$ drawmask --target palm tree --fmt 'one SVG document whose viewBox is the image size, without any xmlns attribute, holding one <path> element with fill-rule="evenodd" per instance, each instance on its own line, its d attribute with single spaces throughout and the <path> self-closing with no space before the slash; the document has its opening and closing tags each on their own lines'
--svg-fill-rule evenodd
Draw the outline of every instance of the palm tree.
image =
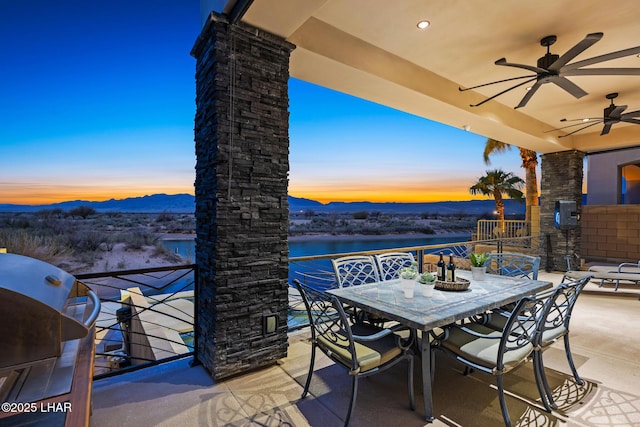
<svg viewBox="0 0 640 427">
<path fill-rule="evenodd" d="M 521 167 L 525 169 L 525 187 L 526 201 L 525 220 L 530 224 L 531 216 L 531 206 L 538 206 L 538 190 L 536 168 L 538 164 L 537 155 L 535 151 L 523 148 L 519 148 L 522 161 Z M 485 164 L 489 165 L 490 161 L 489 156 L 494 153 L 501 153 L 511 149 L 511 145 L 494 139 L 489 138 L 486 142 L 483 156 Z"/>
<path fill-rule="evenodd" d="M 511 172 L 507 173 L 499 169 L 485 171 L 485 175 L 479 178 L 477 183 L 470 187 L 469 190 L 472 195 L 481 194 L 493 197 L 495 201 L 496 209 L 502 230 L 504 230 L 504 208 L 503 193 L 510 198 L 522 200 L 524 194 L 520 190 L 525 182 L 522 179 Z"/>
</svg>

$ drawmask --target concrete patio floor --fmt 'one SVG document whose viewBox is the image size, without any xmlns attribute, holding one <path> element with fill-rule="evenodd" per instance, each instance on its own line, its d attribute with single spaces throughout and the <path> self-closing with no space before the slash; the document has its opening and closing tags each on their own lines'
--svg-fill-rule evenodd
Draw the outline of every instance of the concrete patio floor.
<svg viewBox="0 0 640 427">
<path fill-rule="evenodd" d="M 222 381 L 213 381 L 201 366 L 190 367 L 189 358 L 94 382 L 92 426 L 341 426 L 347 407 L 351 382 L 344 370 L 319 353 L 309 395 L 300 401 L 310 357 L 309 330 L 305 329 L 290 334 L 288 356 L 277 365 Z M 589 283 L 575 306 L 571 325 L 571 343 L 576 366 L 586 385 L 578 386 L 571 376 L 561 341 L 544 353 L 545 366 L 559 409 L 550 414 L 544 411 L 539 401 L 530 362 L 504 376 L 509 412 L 514 426 L 640 426 L 640 420 L 640 286 L 621 286 L 620 291 L 613 293 L 611 288 Z M 495 426 L 503 424 L 493 377 L 477 372 L 467 376 L 461 375 L 461 366 L 449 358 L 437 355 L 434 389 L 434 426 Z M 416 411 L 409 411 L 406 381 L 406 364 L 400 364 L 385 372 L 361 380 L 356 406 L 351 421 L 351 426 L 424 426 L 420 363 L 416 363 L 415 377 Z M 559 283 L 562 275 L 540 272 L 539 279 Z"/>
</svg>

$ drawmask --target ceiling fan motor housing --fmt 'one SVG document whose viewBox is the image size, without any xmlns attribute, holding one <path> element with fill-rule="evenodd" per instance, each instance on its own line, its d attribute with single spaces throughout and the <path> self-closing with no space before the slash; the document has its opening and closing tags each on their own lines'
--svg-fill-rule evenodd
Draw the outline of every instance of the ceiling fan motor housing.
<svg viewBox="0 0 640 427">
<path fill-rule="evenodd" d="M 615 117 L 611 116 L 611 115 L 613 111 L 618 106 L 616 106 L 612 103 L 610 106 L 604 109 L 604 123 L 607 124 L 611 124 L 616 123 L 620 121 L 620 117 Z"/>
<path fill-rule="evenodd" d="M 546 70 L 557 60 L 559 59 L 559 55 L 555 54 L 547 53 L 542 57 L 538 59 L 537 64 L 538 68 L 542 68 Z"/>
</svg>

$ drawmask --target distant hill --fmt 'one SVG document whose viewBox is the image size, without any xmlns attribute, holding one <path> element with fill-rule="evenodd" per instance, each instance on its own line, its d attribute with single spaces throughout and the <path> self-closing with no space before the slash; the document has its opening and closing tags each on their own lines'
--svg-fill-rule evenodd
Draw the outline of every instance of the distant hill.
<svg viewBox="0 0 640 427">
<path fill-rule="evenodd" d="M 54 209 L 58 208 L 66 211 L 79 206 L 89 206 L 100 212 L 154 213 L 158 212 L 191 213 L 195 212 L 195 199 L 193 195 L 187 194 L 177 194 L 173 195 L 161 194 L 155 194 L 146 196 L 129 198 L 116 200 L 114 199 L 99 202 L 95 201 L 77 200 L 45 205 L 28 205 L 0 204 L 0 212 L 34 212 L 45 209 Z"/>
<path fill-rule="evenodd" d="M 462 213 L 476 215 L 481 215 L 487 213 L 492 213 L 495 209 L 495 202 L 492 200 L 472 200 L 470 201 L 453 201 L 422 203 L 404 203 L 388 202 L 384 203 L 362 202 L 331 202 L 327 204 L 316 207 L 303 208 L 302 210 L 310 209 L 316 212 L 321 213 L 335 212 L 338 213 L 346 213 L 362 211 L 375 211 L 383 213 L 430 213 L 451 214 Z M 514 200 L 504 200 L 505 204 L 505 215 L 524 215 L 525 211 L 525 203 Z M 294 212 L 298 210 L 296 204 L 290 204 L 290 211 Z"/>
<path fill-rule="evenodd" d="M 493 212 L 495 208 L 494 200 L 453 201 L 425 203 L 398 203 L 392 202 L 384 203 L 362 202 L 332 202 L 324 204 L 314 200 L 289 196 L 290 213 L 309 211 L 320 213 L 351 213 L 361 211 L 388 213 L 435 213 L 448 214 L 463 213 L 480 215 Z M 160 212 L 191 213 L 195 212 L 195 196 L 188 194 L 179 194 L 173 195 L 159 194 L 117 200 L 113 199 L 99 202 L 79 200 L 43 205 L 30 205 L 0 204 L 0 212 L 34 212 L 45 209 L 53 209 L 58 208 L 66 211 L 79 206 L 89 206 L 100 212 L 156 213 Z M 505 200 L 505 215 L 523 215 L 525 211 L 525 204 L 514 200 Z"/>
</svg>

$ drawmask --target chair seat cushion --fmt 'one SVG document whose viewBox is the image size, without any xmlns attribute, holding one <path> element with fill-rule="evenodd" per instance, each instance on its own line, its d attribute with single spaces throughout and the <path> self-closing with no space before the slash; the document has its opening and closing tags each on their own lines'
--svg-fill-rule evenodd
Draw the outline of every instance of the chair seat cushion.
<svg viewBox="0 0 640 427">
<path fill-rule="evenodd" d="M 367 342 L 355 342 L 355 348 L 357 359 L 357 364 L 360 368 L 360 372 L 365 372 L 378 367 L 390 361 L 401 354 L 402 350 L 398 347 L 395 334 L 391 334 L 375 341 Z M 330 353 L 332 357 L 350 369 L 352 365 L 351 353 L 344 347 L 348 346 L 348 341 L 343 339 L 333 342 L 323 336 L 318 336 L 317 341 L 319 346 Z M 352 326 L 352 331 L 354 335 L 371 335 L 382 330 L 371 325 L 363 324 L 357 324 Z"/>
<path fill-rule="evenodd" d="M 544 330 L 540 344 L 542 347 L 546 347 L 554 343 L 559 338 L 565 335 L 568 331 L 564 324 L 559 325 L 561 326 Z M 492 313 L 486 325 L 490 328 L 497 331 L 502 331 L 508 318 L 498 313 Z M 523 323 L 527 327 L 531 326 L 531 321 L 527 321 Z M 517 327 L 515 331 L 518 331 Z"/>
<path fill-rule="evenodd" d="M 480 338 L 455 327 L 452 327 L 446 340 L 442 341 L 442 346 L 449 351 L 473 363 L 484 367 L 493 371 L 497 368 L 497 362 L 500 339 L 488 338 Z M 504 368 L 503 373 L 519 365 L 533 350 L 533 346 L 530 342 L 522 347 L 515 350 L 505 352 L 503 359 Z M 471 323 L 464 326 L 479 333 L 493 337 L 499 337 L 503 334 L 495 330 L 475 323 Z"/>
<path fill-rule="evenodd" d="M 568 330 L 563 324 L 558 327 L 552 329 L 548 329 L 544 331 L 542 335 L 541 346 L 546 347 L 552 344 L 559 338 L 567 334 Z"/>
</svg>

